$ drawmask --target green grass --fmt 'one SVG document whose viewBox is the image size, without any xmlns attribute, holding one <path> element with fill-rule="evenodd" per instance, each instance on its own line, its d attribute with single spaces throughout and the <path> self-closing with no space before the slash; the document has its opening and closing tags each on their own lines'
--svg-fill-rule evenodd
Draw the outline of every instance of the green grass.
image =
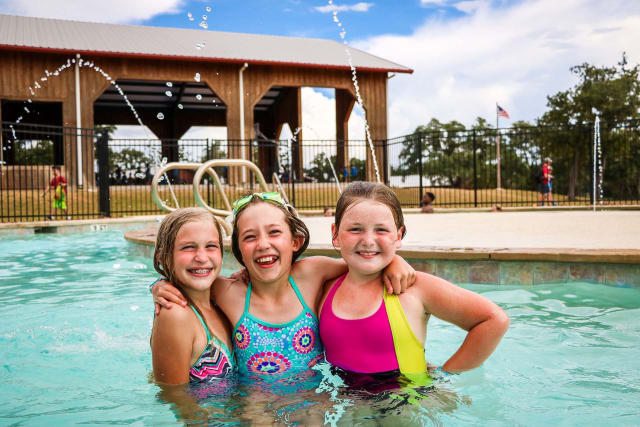
<svg viewBox="0 0 640 427">
<path fill-rule="evenodd" d="M 489 207 L 494 204 L 499 204 L 505 207 L 528 207 L 537 205 L 538 193 L 530 190 L 492 189 L 475 190 L 447 188 L 431 188 L 425 187 L 422 191 L 431 191 L 436 195 L 435 208 L 473 207 L 476 199 L 478 207 Z M 2 222 L 26 221 L 41 220 L 51 213 L 51 194 L 44 198 L 40 197 L 42 190 L 3 190 L 0 194 L 0 205 Z M 139 215 L 162 214 L 162 210 L 152 202 L 150 186 L 111 186 L 110 191 L 110 208 L 112 217 L 122 217 Z M 295 206 L 302 210 L 309 209 L 321 209 L 325 206 L 334 207 L 339 196 L 335 184 L 306 183 L 295 185 Z M 67 195 L 68 214 L 75 218 L 91 218 L 100 217 L 98 195 L 97 189 L 78 189 L 70 187 Z M 404 208 L 419 207 L 419 188 L 393 188 Z M 172 185 L 180 207 L 195 206 L 192 185 Z M 553 194 L 554 201 L 562 206 L 583 206 L 590 205 L 588 195 L 583 195 L 570 203 L 567 196 L 562 194 Z M 251 191 L 261 191 L 256 187 L 252 188 L 248 186 L 233 188 L 225 185 L 224 190 L 230 202 Z M 224 209 L 221 197 L 212 191 L 208 196 L 206 186 L 202 185 L 201 189 L 203 197 L 211 201 L 210 205 L 215 208 Z M 170 206 L 176 206 L 167 186 L 159 186 L 159 196 Z M 292 198 L 292 185 L 285 185 L 288 198 Z M 606 202 L 607 205 L 618 205 L 624 203 L 616 202 Z"/>
</svg>

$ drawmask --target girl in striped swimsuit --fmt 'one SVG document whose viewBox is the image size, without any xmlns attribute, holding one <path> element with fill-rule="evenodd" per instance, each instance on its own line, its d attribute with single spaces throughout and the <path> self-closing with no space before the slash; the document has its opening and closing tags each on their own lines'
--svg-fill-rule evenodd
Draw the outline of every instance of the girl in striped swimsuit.
<svg viewBox="0 0 640 427">
<path fill-rule="evenodd" d="M 181 384 L 214 380 L 226 377 L 232 373 L 231 328 L 225 316 L 210 300 L 211 286 L 221 270 L 222 262 L 222 235 L 219 224 L 210 212 L 200 208 L 186 208 L 177 210 L 166 216 L 160 226 L 154 253 L 154 265 L 157 271 L 177 286 L 188 302 L 188 306 L 163 311 L 154 318 L 151 341 L 154 379 L 159 383 L 170 384 Z"/>
</svg>

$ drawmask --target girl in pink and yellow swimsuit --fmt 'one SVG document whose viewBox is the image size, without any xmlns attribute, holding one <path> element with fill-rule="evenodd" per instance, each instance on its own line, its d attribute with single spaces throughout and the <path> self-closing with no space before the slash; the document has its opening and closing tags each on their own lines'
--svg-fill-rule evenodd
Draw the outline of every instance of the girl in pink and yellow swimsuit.
<svg viewBox="0 0 640 427">
<path fill-rule="evenodd" d="M 431 315 L 452 323 L 467 331 L 467 336 L 459 348 L 440 368 L 444 372 L 454 373 L 476 368 L 486 360 L 497 346 L 509 326 L 509 318 L 496 304 L 477 294 L 454 285 L 448 281 L 417 271 L 415 284 L 400 295 L 389 295 L 382 285 L 381 273 L 393 258 L 400 247 L 406 230 L 400 204 L 394 193 L 384 185 L 358 181 L 345 188 L 337 204 L 334 224 L 332 228 L 334 246 L 339 250 L 348 267 L 348 273 L 326 284 L 319 315 L 320 335 L 325 347 L 326 357 L 329 362 L 347 371 L 367 374 L 399 371 L 408 376 L 424 376 L 427 371 L 424 347 L 428 321 Z"/>
</svg>

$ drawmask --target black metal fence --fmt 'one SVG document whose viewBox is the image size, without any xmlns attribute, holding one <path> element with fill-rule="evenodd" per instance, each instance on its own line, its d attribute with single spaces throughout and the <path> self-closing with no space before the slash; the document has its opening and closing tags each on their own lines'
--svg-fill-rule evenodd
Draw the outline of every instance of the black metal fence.
<svg viewBox="0 0 640 427">
<path fill-rule="evenodd" d="M 156 214 L 163 213 L 151 200 L 151 179 L 164 163 L 174 161 L 200 163 L 210 159 L 244 157 L 258 164 L 269 184 L 274 172 L 281 181 L 287 196 L 298 209 L 320 209 L 334 207 L 339 195 L 338 185 L 366 178 L 365 163 L 369 149 L 366 141 L 349 141 L 348 150 L 338 158 L 338 148 L 343 143 L 329 140 L 304 141 L 300 148 L 294 141 L 250 141 L 203 139 L 191 140 L 114 139 L 95 130 L 11 123 L 2 123 L 0 169 L 0 222 L 41 220 L 46 218 L 69 219 Z M 551 199 L 544 202 L 562 205 L 585 205 L 593 203 L 593 125 L 577 125 L 564 128 L 531 127 L 427 132 L 374 142 L 383 152 L 381 176 L 393 188 L 404 207 L 418 207 L 425 191 L 435 194 L 435 207 L 479 207 L 497 204 L 505 206 L 532 206 L 541 204 L 536 180 L 543 158 L 553 159 L 553 188 Z M 602 169 L 596 176 L 598 202 L 606 204 L 639 204 L 640 194 L 640 121 L 601 125 L 602 147 L 598 155 Z M 159 186 L 159 197 L 171 206 L 194 206 L 193 185 L 194 170 L 181 169 L 168 172 Z M 230 201 L 258 188 L 251 173 L 220 167 L 215 169 L 223 184 L 223 190 Z M 211 179 L 206 175 L 198 189 L 211 207 L 224 208 L 222 200 Z M 65 190 L 51 187 L 54 176 L 53 165 L 62 165 L 61 172 L 67 183 Z M 64 191 L 66 210 L 54 204 Z"/>
</svg>

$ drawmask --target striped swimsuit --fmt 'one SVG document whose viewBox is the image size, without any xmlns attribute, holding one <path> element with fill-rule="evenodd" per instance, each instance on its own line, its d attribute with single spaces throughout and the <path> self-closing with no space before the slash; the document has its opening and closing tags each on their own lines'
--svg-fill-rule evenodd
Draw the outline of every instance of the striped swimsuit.
<svg viewBox="0 0 640 427">
<path fill-rule="evenodd" d="M 244 312 L 234 330 L 233 340 L 238 369 L 242 375 L 254 375 L 279 376 L 286 373 L 306 370 L 324 358 L 324 349 L 319 339 L 318 324 L 318 319 L 304 301 L 295 282 L 290 275 L 289 281 L 303 308 L 301 313 L 294 319 L 289 322 L 281 324 L 273 324 L 260 320 L 249 313 L 251 290 L 251 283 L 249 283 L 246 296 Z"/>
<path fill-rule="evenodd" d="M 195 308 L 191 306 L 198 319 L 202 325 L 206 333 L 207 339 L 207 345 L 197 360 L 189 370 L 190 383 L 198 382 L 227 377 L 232 373 L 232 354 L 228 349 L 226 345 L 211 334 L 205 322 Z"/>
</svg>

